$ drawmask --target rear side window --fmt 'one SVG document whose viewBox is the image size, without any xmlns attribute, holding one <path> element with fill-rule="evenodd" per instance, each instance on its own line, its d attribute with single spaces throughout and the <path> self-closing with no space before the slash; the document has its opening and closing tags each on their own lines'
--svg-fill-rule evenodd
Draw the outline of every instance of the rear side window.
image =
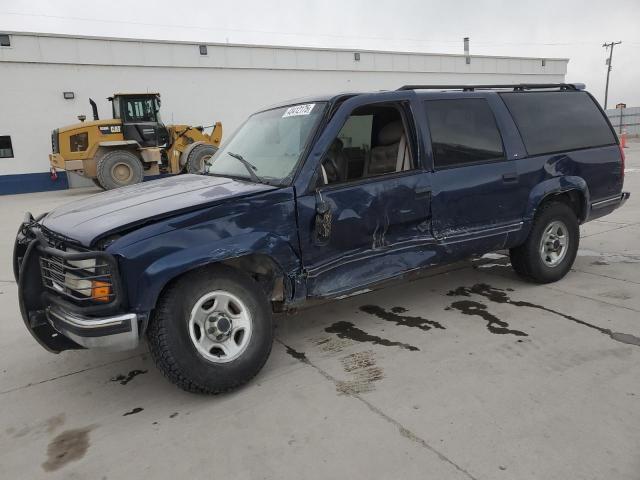
<svg viewBox="0 0 640 480">
<path fill-rule="evenodd" d="M 477 98 L 437 100 L 424 101 L 428 119 L 435 165 L 436 168 L 446 168 L 460 165 L 500 160 L 504 158 L 502 140 L 490 107 L 485 99 Z"/>
<path fill-rule="evenodd" d="M 615 138 L 606 120 L 591 97 L 585 92 L 516 92 L 500 94 L 511 113 L 519 130 L 528 153 L 534 155 L 559 152 L 615 144 Z"/>
</svg>

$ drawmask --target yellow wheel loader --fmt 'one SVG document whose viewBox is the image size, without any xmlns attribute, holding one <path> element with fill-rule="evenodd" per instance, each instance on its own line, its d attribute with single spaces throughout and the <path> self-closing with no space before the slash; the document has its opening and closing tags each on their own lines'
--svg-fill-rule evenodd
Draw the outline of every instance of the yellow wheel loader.
<svg viewBox="0 0 640 480">
<path fill-rule="evenodd" d="M 142 182 L 144 177 L 159 174 L 195 173 L 204 172 L 205 162 L 217 151 L 222 135 L 222 123 L 216 122 L 210 135 L 203 132 L 206 127 L 183 125 L 164 125 L 160 119 L 160 93 L 128 94 L 120 93 L 108 98 L 112 102 L 113 119 L 100 120 L 95 102 L 90 99 L 94 120 L 86 122 L 84 116 L 79 116 L 80 123 L 53 130 L 52 135 L 52 152 L 49 156 L 53 177 L 58 168 L 92 179 L 95 184 L 106 190 Z"/>
</svg>

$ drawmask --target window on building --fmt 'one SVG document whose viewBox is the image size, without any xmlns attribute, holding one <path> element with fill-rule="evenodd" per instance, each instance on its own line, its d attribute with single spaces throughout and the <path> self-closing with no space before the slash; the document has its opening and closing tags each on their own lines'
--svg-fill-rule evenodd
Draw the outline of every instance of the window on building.
<svg viewBox="0 0 640 480">
<path fill-rule="evenodd" d="M 586 92 L 565 91 L 543 92 L 502 93 L 501 95 L 517 125 L 528 153 L 532 155 L 551 153 L 615 144 L 615 139 L 612 131 L 601 112 L 593 100 Z"/>
<path fill-rule="evenodd" d="M 410 138 L 406 133 L 402 114 L 398 105 L 367 105 L 354 110 L 343 126 L 323 160 L 321 184 L 330 184 L 351 181 L 413 169 L 410 144 Z"/>
<path fill-rule="evenodd" d="M 132 122 L 156 122 L 155 101 L 151 98 L 146 98 L 144 99 L 136 98 L 127 99 L 126 104 L 126 120 Z"/>
<path fill-rule="evenodd" d="M 492 110 L 485 99 L 477 98 L 466 98 L 464 99 L 438 100 L 427 100 L 425 104 L 428 119 L 434 158 L 435 168 L 446 168 L 460 165 L 501 160 L 505 158 L 502 141 Z"/>
<path fill-rule="evenodd" d="M 14 156 L 12 145 L 11 136 L 0 136 L 0 158 L 13 158 Z"/>
<path fill-rule="evenodd" d="M 8 34 L 0 34 L 0 46 L 4 47 L 8 47 L 11 46 L 10 37 Z"/>
</svg>

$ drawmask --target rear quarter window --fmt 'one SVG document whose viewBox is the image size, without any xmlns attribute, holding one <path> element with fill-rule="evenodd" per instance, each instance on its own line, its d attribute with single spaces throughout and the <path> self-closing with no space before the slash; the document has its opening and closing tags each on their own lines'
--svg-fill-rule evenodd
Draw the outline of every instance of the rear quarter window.
<svg viewBox="0 0 640 480">
<path fill-rule="evenodd" d="M 512 92 L 500 94 L 511 114 L 519 130 L 528 153 L 534 155 L 582 149 L 615 144 L 616 140 L 608 123 L 592 98 L 585 92 Z"/>
</svg>

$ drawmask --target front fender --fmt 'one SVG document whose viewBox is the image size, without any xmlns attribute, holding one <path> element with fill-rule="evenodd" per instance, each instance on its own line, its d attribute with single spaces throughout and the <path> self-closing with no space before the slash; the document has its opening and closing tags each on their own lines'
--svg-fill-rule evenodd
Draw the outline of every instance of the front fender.
<svg viewBox="0 0 640 480">
<path fill-rule="evenodd" d="M 136 275 L 128 275 L 132 281 L 128 289 L 132 309 L 139 312 L 146 312 L 153 309 L 161 292 L 170 281 L 183 274 L 194 269 L 211 264 L 251 254 L 262 254 L 270 257 L 283 273 L 287 275 L 294 273 L 299 267 L 299 257 L 288 240 L 265 232 L 254 232 L 226 238 L 210 244 L 204 243 L 191 247 L 178 249 L 165 253 L 154 261 L 150 263 Z"/>
<path fill-rule="evenodd" d="M 582 177 L 576 176 L 561 176 L 548 179 L 536 185 L 530 192 L 524 217 L 526 223 L 530 223 L 533 219 L 537 210 L 544 200 L 550 196 L 574 190 L 580 192 L 583 203 L 583 212 L 588 212 L 588 208 L 590 196 L 588 187 L 586 182 Z"/>
</svg>

